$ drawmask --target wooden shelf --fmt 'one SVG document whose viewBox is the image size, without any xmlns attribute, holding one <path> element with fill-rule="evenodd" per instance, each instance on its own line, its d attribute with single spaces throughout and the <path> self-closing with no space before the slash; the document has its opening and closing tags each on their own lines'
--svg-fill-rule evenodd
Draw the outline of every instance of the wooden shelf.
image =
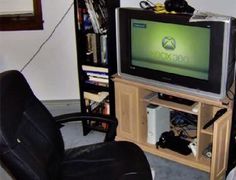
<svg viewBox="0 0 236 180">
<path fill-rule="evenodd" d="M 231 100 L 227 98 L 220 100 L 215 100 L 210 98 L 206 98 L 199 96 L 181 92 L 182 91 L 175 91 L 169 88 L 162 88 L 161 86 L 155 85 L 157 86 L 150 85 L 147 83 L 141 83 L 137 81 L 131 81 L 127 78 L 121 76 L 117 74 L 114 74 L 112 77 L 114 82 L 128 83 L 130 85 L 136 86 L 142 88 L 149 89 L 149 90 L 154 92 L 158 92 L 175 96 L 191 100 L 198 102 L 205 103 L 210 105 L 219 107 L 223 108 L 227 108 L 231 107 L 232 109 L 232 104 L 233 104 Z"/>
<path fill-rule="evenodd" d="M 210 160 L 205 158 L 201 158 L 198 160 L 191 154 L 187 156 L 183 155 L 180 154 L 175 152 L 168 149 L 161 149 L 163 148 L 156 149 L 154 145 L 150 145 L 146 143 L 142 143 L 141 145 L 141 149 L 142 148 L 148 152 L 152 153 L 164 158 L 177 162 L 183 164 L 187 166 L 193 167 L 206 172 L 210 172 Z"/>
<path fill-rule="evenodd" d="M 210 127 L 206 129 L 203 129 L 202 128 L 201 133 L 211 135 L 212 137 L 213 133 L 213 127 Z"/>
<path fill-rule="evenodd" d="M 210 171 L 210 159 L 206 158 L 202 156 L 197 160 L 192 154 L 186 156 L 173 151 L 168 149 L 158 148 L 158 149 L 153 145 L 143 142 L 137 144 L 145 151 L 150 153 L 161 157 L 166 159 L 180 163 L 184 165 L 192 167 L 209 173 Z M 118 137 L 117 137 L 116 140 L 128 140 Z"/>
<path fill-rule="evenodd" d="M 221 179 L 226 172 L 227 164 L 229 141 L 232 116 L 232 102 L 230 101 L 227 106 L 220 101 L 194 96 L 186 93 L 177 92 L 173 90 L 150 85 L 131 80 L 126 79 L 119 76 L 114 76 L 116 104 L 116 110 L 118 121 L 117 137 L 116 139 L 132 141 L 141 147 L 145 151 L 159 156 L 209 173 L 210 175 L 210 180 Z M 186 156 L 173 151 L 169 149 L 157 148 L 153 145 L 147 143 L 148 129 L 148 121 L 146 109 L 148 104 L 151 104 L 190 114 L 197 116 L 197 128 L 194 134 L 196 137 L 196 142 L 197 150 L 196 155 L 191 154 Z M 196 102 L 190 106 L 157 98 L 159 93 L 176 97 L 178 97 Z M 213 118 L 216 112 L 222 108 L 227 108 L 227 112 L 216 120 L 213 125 L 206 129 L 202 128 L 209 120 Z M 202 154 L 208 146 L 210 144 L 212 144 L 212 159 L 207 158 Z M 197 111 L 192 111 L 196 106 L 198 107 Z"/>
<path fill-rule="evenodd" d="M 197 103 L 193 104 L 195 105 L 190 106 L 182 104 L 180 104 L 173 102 L 160 99 L 156 97 L 155 98 L 149 99 L 144 99 L 145 102 L 147 102 L 151 104 L 158 105 L 169 108 L 175 110 L 185 112 L 191 114 L 198 115 L 198 113 L 197 112 L 193 112 L 193 110 L 192 110 Z"/>
</svg>

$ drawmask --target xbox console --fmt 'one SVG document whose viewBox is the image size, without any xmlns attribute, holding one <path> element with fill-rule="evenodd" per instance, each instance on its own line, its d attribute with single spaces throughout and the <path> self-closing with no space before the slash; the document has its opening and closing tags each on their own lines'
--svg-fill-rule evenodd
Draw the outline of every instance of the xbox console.
<svg viewBox="0 0 236 180">
<path fill-rule="evenodd" d="M 148 130 L 147 137 L 147 142 L 150 144 L 156 144 L 160 137 L 163 132 L 171 130 L 170 129 L 170 109 L 164 107 L 151 104 L 150 104 L 146 107 L 147 117 L 147 132 Z"/>
</svg>

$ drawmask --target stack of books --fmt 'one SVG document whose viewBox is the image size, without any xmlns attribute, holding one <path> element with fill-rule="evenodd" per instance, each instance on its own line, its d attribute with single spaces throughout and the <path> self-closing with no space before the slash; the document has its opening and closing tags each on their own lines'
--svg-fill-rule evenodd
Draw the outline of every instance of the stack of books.
<svg viewBox="0 0 236 180">
<path fill-rule="evenodd" d="M 85 82 L 87 83 L 96 85 L 106 87 L 110 86 L 109 85 L 109 79 L 108 72 L 108 68 L 98 67 L 86 65 L 82 65 L 82 69 L 86 74 L 88 78 L 89 79 Z"/>
<path fill-rule="evenodd" d="M 108 100 L 109 93 L 104 91 L 98 92 L 91 92 L 85 91 L 84 94 L 85 103 L 86 107 L 86 111 L 89 112 L 96 112 L 102 114 L 109 114 L 109 112 L 107 112 L 109 109 L 108 105 L 110 104 L 105 100 Z"/>
<path fill-rule="evenodd" d="M 107 92 L 101 91 L 103 92 L 86 92 L 85 90 L 84 94 L 84 98 L 88 99 L 95 102 L 102 102 L 107 96 L 108 98 L 109 93 Z"/>
<path fill-rule="evenodd" d="M 107 35 L 105 34 L 101 35 L 93 33 L 87 33 L 86 36 L 86 62 L 91 63 L 105 65 L 107 64 Z"/>
<path fill-rule="evenodd" d="M 90 17 L 94 32 L 97 33 L 101 34 L 106 33 L 107 29 L 107 18 L 108 14 L 107 12 L 107 8 L 105 8 L 105 1 L 99 0 L 101 1 L 89 0 L 85 0 L 85 4 L 87 8 L 88 12 L 90 16 Z"/>
<path fill-rule="evenodd" d="M 82 30 L 86 35 L 86 39 L 85 43 L 86 47 L 86 62 L 88 63 L 106 65 L 108 64 L 107 59 L 107 23 L 108 15 L 106 1 L 104 0 L 84 0 L 84 4 L 80 1 L 78 1 L 77 8 L 77 22 L 79 30 Z"/>
</svg>

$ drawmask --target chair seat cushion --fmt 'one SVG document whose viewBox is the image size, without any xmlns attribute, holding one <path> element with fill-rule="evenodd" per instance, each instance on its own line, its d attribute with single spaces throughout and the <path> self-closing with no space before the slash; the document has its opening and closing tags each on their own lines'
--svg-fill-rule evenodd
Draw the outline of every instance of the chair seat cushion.
<svg viewBox="0 0 236 180">
<path fill-rule="evenodd" d="M 61 165 L 60 177 L 63 180 L 115 180 L 114 177 L 118 177 L 117 180 L 151 180 L 151 174 L 148 162 L 142 150 L 136 145 L 132 143 L 124 141 L 113 141 L 115 142 L 103 143 L 99 143 L 66 150 L 64 159 Z M 141 162 L 139 163 L 133 163 L 135 162 Z"/>
</svg>

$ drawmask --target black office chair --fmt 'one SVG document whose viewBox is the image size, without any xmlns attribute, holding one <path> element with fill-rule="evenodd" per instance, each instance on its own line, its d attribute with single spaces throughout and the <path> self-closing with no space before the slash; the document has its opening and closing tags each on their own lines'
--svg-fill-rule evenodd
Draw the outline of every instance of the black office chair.
<svg viewBox="0 0 236 180">
<path fill-rule="evenodd" d="M 104 142 L 65 150 L 61 133 L 59 129 L 61 122 L 66 122 L 72 119 L 68 115 L 63 115 L 55 119 L 36 97 L 22 74 L 17 71 L 13 70 L 0 73 L 0 161 L 6 169 L 15 179 L 20 180 L 111 180 L 151 180 L 152 178 L 148 162 L 143 152 L 139 147 L 132 143 L 123 141 L 112 141 L 115 136 L 115 130 L 110 130 L 116 127 L 116 121 L 103 117 L 92 117 L 76 114 L 72 120 L 83 120 L 91 118 L 96 121 L 108 122 L 111 129 L 109 129 Z"/>
</svg>

